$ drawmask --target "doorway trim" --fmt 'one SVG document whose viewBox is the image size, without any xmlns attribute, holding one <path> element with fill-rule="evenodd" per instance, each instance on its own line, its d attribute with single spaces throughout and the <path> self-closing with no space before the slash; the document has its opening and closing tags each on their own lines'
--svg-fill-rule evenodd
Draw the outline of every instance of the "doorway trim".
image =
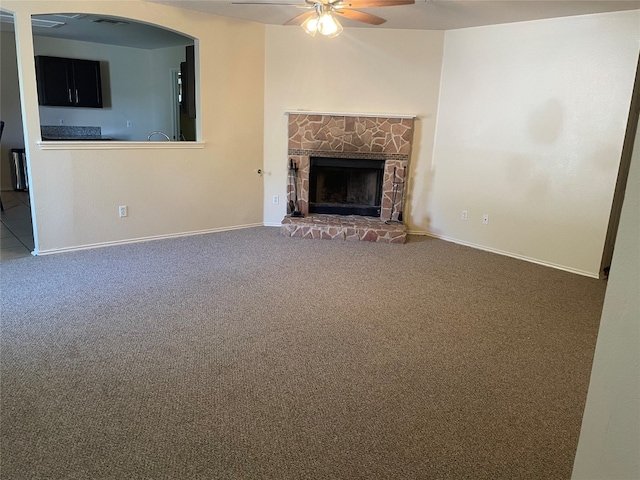
<svg viewBox="0 0 640 480">
<path fill-rule="evenodd" d="M 180 140 L 180 113 L 179 90 L 179 84 L 178 82 L 180 74 L 180 70 L 176 68 L 170 68 L 171 82 L 171 94 L 170 96 L 172 104 L 171 112 L 172 126 L 172 139 L 176 141 Z"/>
<path fill-rule="evenodd" d="M 613 254 L 626 188 L 630 167 L 632 154 L 638 125 L 640 116 L 640 55 L 639 55 L 626 129 L 618 172 L 605 240 L 599 273 L 601 278 L 608 276 L 608 272 L 612 262 Z"/>
</svg>

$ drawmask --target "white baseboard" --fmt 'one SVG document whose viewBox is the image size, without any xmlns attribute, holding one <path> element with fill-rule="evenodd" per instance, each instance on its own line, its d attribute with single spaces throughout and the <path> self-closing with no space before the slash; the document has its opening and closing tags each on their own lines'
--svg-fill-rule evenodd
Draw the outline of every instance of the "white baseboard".
<svg viewBox="0 0 640 480">
<path fill-rule="evenodd" d="M 586 271 L 548 262 L 518 254 L 468 242 L 457 239 L 436 234 L 424 231 L 408 231 L 407 234 L 414 235 L 427 236 L 458 244 L 481 250 L 506 256 L 533 263 L 561 270 L 580 275 L 592 278 L 599 279 L 600 276 L 591 272 Z"/>
<path fill-rule="evenodd" d="M 175 238 L 214 233 L 251 228 L 264 226 L 261 222 L 255 224 L 251 224 L 203 230 L 178 233 L 145 237 L 141 237 L 133 239 L 121 240 L 76 246 L 50 249 L 45 250 L 33 251 L 32 254 L 38 256 L 77 251 L 120 245 Z"/>
<path fill-rule="evenodd" d="M 33 251 L 32 255 L 37 256 L 85 250 L 120 245 L 130 244 L 158 240 L 183 237 L 258 227 L 262 226 L 269 227 L 281 227 L 281 223 L 264 222 L 264 223 L 249 224 L 211 229 L 137 238 L 133 239 L 121 240 L 76 246 Z M 594 273 L 545 261 L 473 243 L 425 231 L 406 231 L 411 235 L 427 236 L 473 248 L 510 257 L 529 262 L 553 268 L 588 277 L 599 279 L 599 275 Z"/>
</svg>

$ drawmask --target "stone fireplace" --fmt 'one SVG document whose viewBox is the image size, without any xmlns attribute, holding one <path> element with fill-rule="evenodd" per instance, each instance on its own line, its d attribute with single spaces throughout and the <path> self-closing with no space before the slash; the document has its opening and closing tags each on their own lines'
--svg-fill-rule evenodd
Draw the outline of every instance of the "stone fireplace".
<svg viewBox="0 0 640 480">
<path fill-rule="evenodd" d="M 288 126 L 288 152 L 287 165 L 293 164 L 298 168 L 297 175 L 290 169 L 287 190 L 287 204 L 297 201 L 297 209 L 304 217 L 285 216 L 282 223 L 282 233 L 288 236 L 404 243 L 406 236 L 405 228 L 401 221 L 405 191 L 405 181 L 413 136 L 414 116 L 380 116 L 304 113 L 290 112 Z"/>
</svg>

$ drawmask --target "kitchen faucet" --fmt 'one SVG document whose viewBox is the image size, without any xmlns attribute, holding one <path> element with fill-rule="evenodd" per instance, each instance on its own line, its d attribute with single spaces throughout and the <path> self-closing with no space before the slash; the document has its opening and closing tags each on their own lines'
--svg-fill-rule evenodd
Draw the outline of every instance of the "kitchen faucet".
<svg viewBox="0 0 640 480">
<path fill-rule="evenodd" d="M 167 140 L 167 141 L 171 141 L 170 137 L 168 135 L 161 131 L 155 131 L 150 133 L 147 140 L 151 142 L 151 138 L 155 135 L 160 135 L 164 136 Z"/>
</svg>

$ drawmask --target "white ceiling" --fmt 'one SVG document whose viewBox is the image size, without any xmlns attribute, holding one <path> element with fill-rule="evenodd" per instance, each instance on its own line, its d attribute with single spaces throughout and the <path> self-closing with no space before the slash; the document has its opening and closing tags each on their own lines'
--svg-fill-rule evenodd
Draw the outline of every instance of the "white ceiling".
<svg viewBox="0 0 640 480">
<path fill-rule="evenodd" d="M 374 28 L 444 30 L 557 17 L 636 9 L 640 9 L 640 0 L 416 0 L 415 5 L 362 9 L 367 12 L 386 18 L 387 22 L 379 26 L 372 26 L 340 18 L 344 28 Z M 57 28 L 46 28 L 34 26 L 33 30 L 36 35 L 149 49 L 190 44 L 192 40 L 176 33 L 146 24 L 129 20 L 127 25 L 117 25 L 94 22 L 100 18 L 118 18 L 98 15 L 60 14 L 62 15 L 37 15 L 37 19 L 60 21 L 65 24 Z M 248 1 L 266 3 L 247 5 L 233 4 L 231 0 L 144 0 L 150 3 L 162 4 L 267 24 L 280 25 L 303 11 L 296 6 L 304 5 L 304 0 L 232 0 L 236 2 Z M 12 24 L 1 23 L 2 30 L 12 30 Z M 274 1 L 290 5 L 267 4 Z"/>
<path fill-rule="evenodd" d="M 640 0 L 415 0 L 415 5 L 363 9 L 363 11 L 377 15 L 387 19 L 386 23 L 380 26 L 371 26 L 356 22 L 340 19 L 341 23 L 346 27 L 441 30 L 455 29 L 492 24 L 507 23 L 539 19 L 626 10 L 640 9 Z M 249 1 L 266 5 L 244 5 L 232 4 L 230 0 L 145 0 L 151 3 L 157 3 L 248 20 L 260 23 L 280 25 L 302 12 L 296 5 L 304 5 L 304 0 L 233 0 L 237 2 Z M 288 3 L 292 6 L 267 4 L 271 2 Z"/>
</svg>

